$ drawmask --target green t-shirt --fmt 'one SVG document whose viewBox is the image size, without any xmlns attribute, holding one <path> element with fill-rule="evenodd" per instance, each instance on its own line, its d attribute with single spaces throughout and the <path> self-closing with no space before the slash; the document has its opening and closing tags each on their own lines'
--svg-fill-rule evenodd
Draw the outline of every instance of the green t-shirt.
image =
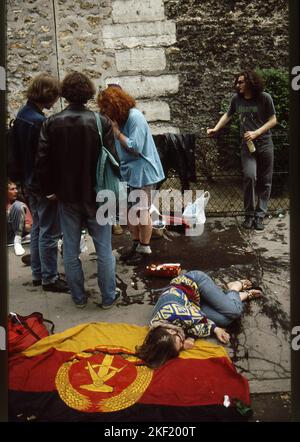
<svg viewBox="0 0 300 442">
<path fill-rule="evenodd" d="M 246 131 L 255 131 L 266 123 L 275 113 L 275 107 L 271 95 L 263 91 L 260 96 L 256 98 L 246 99 L 243 97 L 236 94 L 232 97 L 229 108 L 227 112 L 227 116 L 230 117 L 235 113 L 237 113 L 240 121 L 240 134 L 242 138 Z M 271 131 L 269 130 L 257 138 L 258 140 L 265 141 L 271 139 Z"/>
</svg>

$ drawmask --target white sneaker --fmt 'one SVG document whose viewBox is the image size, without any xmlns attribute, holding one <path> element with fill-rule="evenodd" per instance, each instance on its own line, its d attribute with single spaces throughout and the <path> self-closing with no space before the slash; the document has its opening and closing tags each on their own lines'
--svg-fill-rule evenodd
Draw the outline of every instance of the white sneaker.
<svg viewBox="0 0 300 442">
<path fill-rule="evenodd" d="M 16 255 L 19 256 L 24 255 L 25 253 L 25 249 L 21 246 L 22 237 L 18 235 L 16 235 L 14 239 L 14 250 Z"/>
<path fill-rule="evenodd" d="M 136 249 L 136 252 L 143 254 L 151 254 L 152 252 L 151 248 L 148 244 L 147 246 L 143 245 L 142 245 L 139 243 Z"/>
</svg>

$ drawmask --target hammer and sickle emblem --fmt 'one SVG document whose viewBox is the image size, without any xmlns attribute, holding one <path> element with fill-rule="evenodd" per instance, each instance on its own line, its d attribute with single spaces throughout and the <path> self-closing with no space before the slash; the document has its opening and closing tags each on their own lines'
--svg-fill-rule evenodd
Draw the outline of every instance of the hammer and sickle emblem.
<svg viewBox="0 0 300 442">
<path fill-rule="evenodd" d="M 101 364 L 90 364 L 89 360 L 87 363 L 87 368 L 90 374 L 92 380 L 91 384 L 82 385 L 81 388 L 89 391 L 100 392 L 113 392 L 114 388 L 104 383 L 124 369 L 124 367 L 118 368 L 112 366 L 114 356 L 106 354 Z M 98 373 L 96 370 L 98 367 Z"/>
</svg>

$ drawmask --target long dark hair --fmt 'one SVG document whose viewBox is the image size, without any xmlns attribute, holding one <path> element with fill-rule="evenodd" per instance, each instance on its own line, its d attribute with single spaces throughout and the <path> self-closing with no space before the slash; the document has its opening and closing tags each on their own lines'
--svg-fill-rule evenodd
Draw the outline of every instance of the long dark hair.
<svg viewBox="0 0 300 442">
<path fill-rule="evenodd" d="M 137 356 L 144 361 L 147 366 L 151 368 L 158 368 L 170 359 L 177 357 L 179 355 L 179 351 L 175 347 L 175 340 L 174 336 L 169 333 L 165 327 L 159 326 L 158 327 L 151 329 L 148 333 L 142 345 L 136 348 Z"/>
<path fill-rule="evenodd" d="M 259 96 L 263 92 L 264 88 L 264 84 L 263 79 L 254 71 L 246 70 L 239 73 L 235 76 L 234 87 L 236 86 L 238 79 L 240 76 L 244 76 L 245 81 L 246 85 L 250 90 L 253 97 L 255 98 Z"/>
</svg>

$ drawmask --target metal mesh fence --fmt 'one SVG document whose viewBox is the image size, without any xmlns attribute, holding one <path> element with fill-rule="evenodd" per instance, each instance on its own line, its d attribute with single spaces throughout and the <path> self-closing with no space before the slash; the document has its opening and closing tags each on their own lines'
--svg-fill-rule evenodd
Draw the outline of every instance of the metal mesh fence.
<svg viewBox="0 0 300 442">
<path fill-rule="evenodd" d="M 193 192 L 194 197 L 196 194 L 196 190 L 201 191 L 208 191 L 211 195 L 205 211 L 207 216 L 231 216 L 244 214 L 243 203 L 243 180 L 242 175 L 226 175 L 216 175 L 209 179 L 202 176 L 197 176 L 197 183 L 190 183 L 190 188 Z M 268 208 L 268 214 L 277 214 L 289 210 L 288 174 L 288 172 L 274 172 L 273 177 L 273 183 L 271 195 Z M 161 184 L 160 190 L 181 189 L 181 184 L 178 176 L 174 175 L 169 175 L 167 179 Z M 175 200 L 176 208 L 180 202 Z M 164 206 L 159 208 L 164 211 Z"/>
<path fill-rule="evenodd" d="M 240 145 L 241 141 L 238 126 L 234 132 L 231 126 L 227 131 L 223 129 L 218 135 L 211 138 L 203 133 L 196 133 L 196 161 L 195 165 L 196 175 L 196 182 L 190 182 L 189 188 L 193 191 L 193 201 L 196 196 L 196 191 L 208 191 L 211 195 L 205 211 L 207 216 L 227 216 L 244 215 L 243 200 L 243 177 L 241 171 Z M 268 214 L 277 215 L 281 212 L 289 210 L 289 199 L 288 180 L 289 150 L 288 129 L 283 127 L 272 130 L 272 137 L 274 145 L 274 167 L 271 197 L 268 206 Z M 162 183 L 160 190 L 177 190 L 177 201 L 174 200 L 173 208 L 183 207 L 183 199 L 180 191 L 187 190 L 182 188 L 183 184 L 180 180 L 179 176 L 181 172 L 178 165 L 177 169 L 171 169 L 168 174 L 168 178 Z M 161 202 L 160 210 L 168 209 Z M 175 151 L 168 154 L 175 156 L 179 154 Z M 172 202 L 170 208 L 172 209 Z"/>
</svg>

